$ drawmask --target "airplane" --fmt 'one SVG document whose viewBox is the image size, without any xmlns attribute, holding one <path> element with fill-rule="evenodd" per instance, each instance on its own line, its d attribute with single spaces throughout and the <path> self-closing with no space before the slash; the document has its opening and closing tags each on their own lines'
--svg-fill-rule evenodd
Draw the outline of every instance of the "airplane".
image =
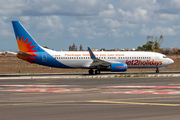
<svg viewBox="0 0 180 120">
<path fill-rule="evenodd" d="M 15 55 L 17 55 L 17 52 L 9 51 L 5 51 L 8 53 Z"/>
<path fill-rule="evenodd" d="M 169 65 L 174 63 L 174 61 L 166 56 L 160 53 L 153 52 L 137 51 L 99 51 L 93 52 L 88 46 L 88 51 L 57 51 L 45 48 L 39 45 L 35 40 L 23 26 L 19 21 L 12 21 L 12 23 L 19 50 L 17 54 L 18 58 L 29 62 L 51 67 L 62 68 L 76 68 L 89 69 L 89 71 L 88 71 L 90 75 L 96 74 L 100 74 L 101 71 L 121 72 L 127 70 L 127 68 L 156 68 L 156 73 L 159 73 L 159 69 L 163 68 Z"/>
</svg>

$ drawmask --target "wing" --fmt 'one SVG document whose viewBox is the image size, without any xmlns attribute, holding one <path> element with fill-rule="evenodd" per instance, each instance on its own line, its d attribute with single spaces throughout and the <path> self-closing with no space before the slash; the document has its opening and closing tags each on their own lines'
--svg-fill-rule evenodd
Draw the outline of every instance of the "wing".
<svg viewBox="0 0 180 120">
<path fill-rule="evenodd" d="M 112 62 L 113 64 L 113 62 L 102 60 L 98 58 L 96 58 L 96 57 L 90 48 L 88 46 L 88 49 L 90 56 L 93 61 L 90 66 L 91 67 L 99 67 L 97 66 L 101 67 L 99 66 L 107 67 L 111 65 Z"/>
</svg>

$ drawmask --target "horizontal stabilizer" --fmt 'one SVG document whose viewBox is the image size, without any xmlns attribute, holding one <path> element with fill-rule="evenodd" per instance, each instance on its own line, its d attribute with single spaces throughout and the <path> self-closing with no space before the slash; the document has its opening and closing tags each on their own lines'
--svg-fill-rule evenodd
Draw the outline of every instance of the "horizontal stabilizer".
<svg viewBox="0 0 180 120">
<path fill-rule="evenodd" d="M 33 54 L 29 54 L 24 52 L 19 51 L 17 54 L 18 56 L 21 55 L 19 56 L 29 57 L 33 56 Z"/>
</svg>

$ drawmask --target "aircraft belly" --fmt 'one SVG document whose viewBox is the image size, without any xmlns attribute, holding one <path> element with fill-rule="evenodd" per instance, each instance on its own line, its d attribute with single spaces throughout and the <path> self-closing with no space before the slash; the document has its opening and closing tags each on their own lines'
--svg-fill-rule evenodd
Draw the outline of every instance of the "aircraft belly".
<svg viewBox="0 0 180 120">
<path fill-rule="evenodd" d="M 69 61 L 65 60 L 67 61 L 63 60 L 58 62 L 62 62 L 60 63 L 64 64 L 70 67 L 76 68 L 80 68 L 89 67 L 92 62 L 88 63 L 90 62 L 84 61 L 79 61 L 75 60 L 73 61 Z"/>
<path fill-rule="evenodd" d="M 129 65 L 126 67 L 131 68 L 139 68 L 139 65 Z"/>
</svg>

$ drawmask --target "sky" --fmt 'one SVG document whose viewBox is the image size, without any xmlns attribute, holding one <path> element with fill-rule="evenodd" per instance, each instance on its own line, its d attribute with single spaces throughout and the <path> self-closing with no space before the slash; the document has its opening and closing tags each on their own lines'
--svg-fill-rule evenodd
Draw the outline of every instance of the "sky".
<svg viewBox="0 0 180 120">
<path fill-rule="evenodd" d="M 141 46 L 147 42 L 147 36 L 161 37 L 159 36 L 163 34 L 164 40 L 160 47 L 164 48 L 175 47 L 180 47 L 180 0 L 0 0 L 0 50 L 11 50 L 16 51 L 18 49 L 11 21 L 15 20 L 21 22 L 26 29 L 41 46 L 46 46 L 53 49 L 58 50 L 68 50 L 69 46 L 74 44 L 78 47 L 82 44 L 84 50 L 87 50 L 87 46 L 94 49 L 99 49 L 104 48 L 108 49 L 123 48 L 136 48 L 139 46 Z"/>
</svg>

